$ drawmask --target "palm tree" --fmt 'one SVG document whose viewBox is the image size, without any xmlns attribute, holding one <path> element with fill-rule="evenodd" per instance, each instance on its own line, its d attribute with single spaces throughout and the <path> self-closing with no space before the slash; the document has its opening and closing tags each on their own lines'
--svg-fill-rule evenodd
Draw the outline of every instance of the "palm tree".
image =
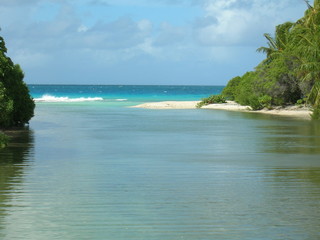
<svg viewBox="0 0 320 240">
<path fill-rule="evenodd" d="M 308 0 L 304 0 L 308 7 L 308 9 L 311 9 L 312 7 L 309 2 Z"/>
<path fill-rule="evenodd" d="M 290 34 L 291 30 L 294 25 L 295 24 L 291 22 L 287 22 L 285 23 L 277 26 L 276 29 L 275 33 L 275 37 L 273 39 L 270 34 L 266 33 L 264 35 L 267 40 L 268 47 L 261 47 L 256 50 L 260 52 L 266 53 L 268 61 L 269 60 L 271 60 L 284 52 L 285 48 L 286 49 L 289 42 Z"/>
<path fill-rule="evenodd" d="M 307 82 L 311 85 L 311 89 L 308 98 L 308 102 L 315 107 L 320 107 L 320 0 L 314 0 L 314 6 L 311 6 L 308 1 L 306 1 L 308 8 L 305 13 L 305 16 L 301 19 L 300 19 L 295 27 L 292 41 L 295 46 L 295 50 L 300 62 L 300 66 L 298 72 L 303 81 Z"/>
<path fill-rule="evenodd" d="M 271 35 L 267 33 L 265 33 L 264 36 L 268 41 L 268 43 L 267 41 L 268 47 L 261 47 L 257 49 L 258 52 L 262 52 L 266 54 L 268 58 L 274 53 L 278 51 L 278 47 L 277 47 L 275 39 L 271 37 Z"/>
</svg>

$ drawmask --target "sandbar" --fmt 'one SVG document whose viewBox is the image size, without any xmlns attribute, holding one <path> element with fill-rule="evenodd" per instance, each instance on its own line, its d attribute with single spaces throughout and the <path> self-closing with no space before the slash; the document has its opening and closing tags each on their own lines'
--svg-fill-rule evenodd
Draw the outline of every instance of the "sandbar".
<svg viewBox="0 0 320 240">
<path fill-rule="evenodd" d="M 151 102 L 145 103 L 131 107 L 133 108 L 137 108 L 154 109 L 195 109 L 198 102 L 199 103 L 201 101 L 163 101 L 161 102 Z"/>
<path fill-rule="evenodd" d="M 254 111 L 248 106 L 243 106 L 233 101 L 227 101 L 226 103 L 218 104 L 210 104 L 202 107 L 201 109 L 223 110 L 230 111 L 246 112 L 266 114 L 285 116 L 294 117 L 298 118 L 311 119 L 311 113 L 312 113 L 310 109 L 306 107 L 297 106 L 277 107 L 271 110 L 265 109 Z M 195 109 L 197 104 L 201 101 L 164 101 L 160 102 L 151 102 L 145 103 L 138 105 L 132 107 L 134 108 L 157 109 Z"/>
</svg>

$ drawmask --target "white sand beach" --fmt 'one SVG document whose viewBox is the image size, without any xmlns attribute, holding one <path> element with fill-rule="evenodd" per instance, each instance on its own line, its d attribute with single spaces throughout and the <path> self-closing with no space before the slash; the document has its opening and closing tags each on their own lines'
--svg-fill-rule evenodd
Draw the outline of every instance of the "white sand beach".
<svg viewBox="0 0 320 240">
<path fill-rule="evenodd" d="M 270 110 L 264 109 L 257 111 L 252 111 L 255 112 L 265 114 L 278 115 L 285 116 L 294 117 L 298 118 L 311 119 L 311 116 L 312 112 L 309 108 L 305 107 L 293 106 L 289 106 L 285 107 L 280 107 Z"/>
<path fill-rule="evenodd" d="M 134 106 L 131 108 L 137 108 L 154 109 L 195 109 L 198 102 L 199 103 L 201 101 L 163 101 L 161 102 L 150 102 Z"/>
<path fill-rule="evenodd" d="M 250 106 L 244 106 L 240 105 L 233 101 L 227 101 L 227 103 L 217 104 L 212 104 L 202 107 L 201 109 L 223 110 L 232 111 L 250 112 L 257 113 L 276 115 L 295 117 L 298 118 L 311 119 L 310 115 L 311 111 L 305 107 L 294 106 L 282 107 L 276 107 L 275 109 L 269 110 L 265 109 L 256 111 L 251 110 Z M 198 102 L 200 101 L 165 101 L 161 102 L 151 102 L 133 106 L 133 108 L 158 109 L 195 109 Z"/>
</svg>

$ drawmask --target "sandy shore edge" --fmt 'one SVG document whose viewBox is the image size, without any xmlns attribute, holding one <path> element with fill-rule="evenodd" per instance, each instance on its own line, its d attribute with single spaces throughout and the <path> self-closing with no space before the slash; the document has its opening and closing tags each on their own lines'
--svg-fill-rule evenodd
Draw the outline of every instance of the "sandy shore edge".
<svg viewBox="0 0 320 240">
<path fill-rule="evenodd" d="M 150 102 L 141 104 L 134 106 L 130 107 L 133 108 L 137 108 L 154 109 L 195 109 L 198 102 L 199 103 L 201 101 L 163 101 L 161 102 Z"/>
<path fill-rule="evenodd" d="M 266 114 L 295 117 L 307 119 L 311 119 L 310 115 L 311 111 L 308 108 L 296 106 L 280 107 L 270 110 L 265 109 L 256 111 L 252 111 L 249 106 L 244 106 L 240 105 L 233 101 L 227 101 L 227 103 L 217 104 L 212 104 L 202 107 L 202 109 L 222 110 L 233 111 L 248 112 Z M 131 108 L 159 109 L 195 109 L 197 104 L 201 101 L 164 101 L 160 102 L 150 102 L 134 106 Z"/>
</svg>

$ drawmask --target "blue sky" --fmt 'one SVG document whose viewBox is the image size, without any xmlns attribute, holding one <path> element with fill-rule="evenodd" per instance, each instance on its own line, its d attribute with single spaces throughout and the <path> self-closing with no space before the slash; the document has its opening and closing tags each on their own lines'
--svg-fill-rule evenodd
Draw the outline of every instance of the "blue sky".
<svg viewBox="0 0 320 240">
<path fill-rule="evenodd" d="M 274 32 L 275 26 L 286 21 L 294 21 L 303 16 L 306 6 L 304 0 L 26 0 L 0 0 L 0 33 L 5 39 L 10 57 L 24 69 L 26 82 L 40 84 L 161 84 L 178 85 L 224 85 L 232 78 L 251 70 L 264 58 L 263 54 L 255 52 L 257 48 L 267 44 L 262 34 Z"/>
</svg>

